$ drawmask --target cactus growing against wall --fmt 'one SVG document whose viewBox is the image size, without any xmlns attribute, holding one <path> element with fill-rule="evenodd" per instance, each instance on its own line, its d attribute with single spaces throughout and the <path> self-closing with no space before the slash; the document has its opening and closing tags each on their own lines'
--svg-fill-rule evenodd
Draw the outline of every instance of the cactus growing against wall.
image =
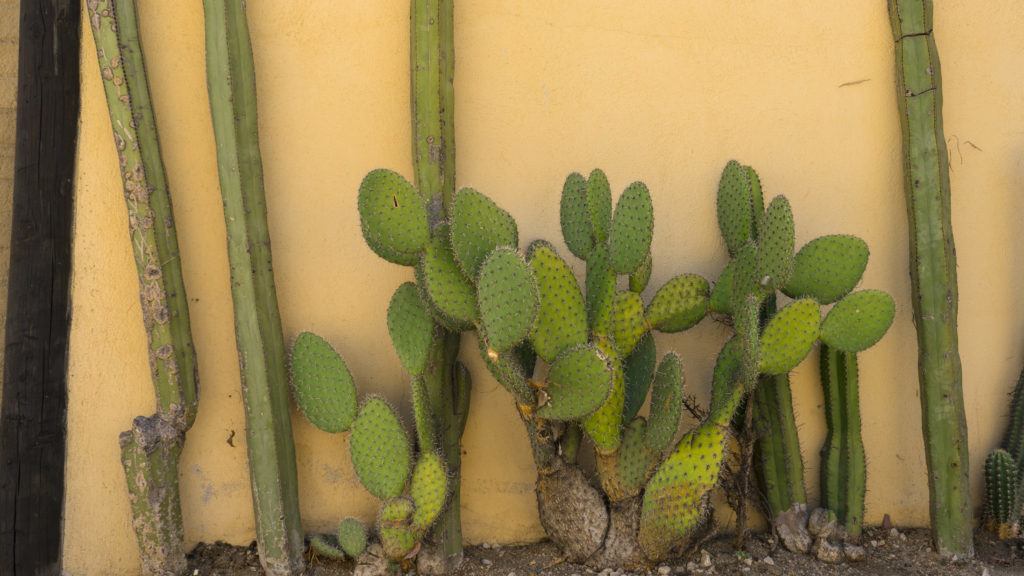
<svg viewBox="0 0 1024 576">
<path fill-rule="evenodd" d="M 1015 538 L 1019 535 L 1021 518 L 1024 511 L 1024 489 L 1021 484 L 1024 480 L 1024 372 L 1022 372 L 1013 391 L 1010 407 L 1010 419 L 1002 447 L 995 450 L 987 456 L 984 468 L 985 494 L 984 527 L 1001 539 Z"/>
<path fill-rule="evenodd" d="M 889 13 L 894 37 L 898 103 L 903 134 L 904 187 L 910 226 L 910 256 L 913 311 L 918 340 L 920 392 L 929 484 L 933 543 L 939 554 L 973 557 L 972 520 L 969 475 L 968 437 L 962 389 L 962 370 L 958 348 L 957 319 L 958 301 L 956 260 L 951 221 L 949 170 L 946 142 L 942 126 L 942 91 L 940 65 L 933 33 L 931 0 L 888 0 Z"/>
<path fill-rule="evenodd" d="M 225 0 L 204 0 L 206 28 L 207 80 L 217 152 L 219 180 L 224 206 L 237 348 L 240 361 L 250 475 L 261 565 L 269 575 L 295 574 L 302 571 L 304 544 L 300 525 L 295 457 L 288 403 L 286 356 L 274 281 L 258 134 L 255 75 L 244 2 Z"/>
<path fill-rule="evenodd" d="M 89 0 L 87 6 L 119 161 L 129 222 L 129 233 L 138 275 L 143 323 L 147 334 L 150 369 L 157 402 L 157 411 L 153 416 L 136 418 L 131 429 L 120 435 L 122 458 L 129 490 L 132 514 L 144 574 L 183 574 L 187 570 L 178 484 L 178 464 L 185 433 L 194 421 L 198 405 L 198 376 L 169 189 L 160 152 L 156 124 L 145 70 L 134 0 Z"/>
</svg>

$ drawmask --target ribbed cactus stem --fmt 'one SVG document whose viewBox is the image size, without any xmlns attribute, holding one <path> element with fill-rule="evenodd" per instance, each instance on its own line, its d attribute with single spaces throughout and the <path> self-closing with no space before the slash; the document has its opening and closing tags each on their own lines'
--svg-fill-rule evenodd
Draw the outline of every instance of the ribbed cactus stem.
<svg viewBox="0 0 1024 576">
<path fill-rule="evenodd" d="M 157 414 L 136 419 L 132 429 L 122 434 L 120 440 L 134 523 L 144 574 L 181 574 L 186 570 L 178 482 L 178 463 L 185 432 L 195 420 L 198 397 L 197 370 L 170 195 L 160 151 L 156 124 L 145 71 L 134 0 L 90 0 L 87 5 L 116 146 L 128 215 L 129 233 L 138 275 L 142 315 L 147 337 L 151 377 L 157 399 Z"/>
<path fill-rule="evenodd" d="M 827 436 L 822 451 L 821 479 L 822 505 L 835 513 L 844 526 L 849 537 L 855 539 L 859 538 L 862 532 L 866 486 L 866 461 L 861 431 L 857 355 L 853 353 L 841 352 L 822 344 L 820 355 L 821 375 L 826 407 Z"/>
<path fill-rule="evenodd" d="M 1024 465 L 1022 461 L 1024 457 L 1024 371 L 1022 371 L 1012 394 L 1010 409 L 1010 418 L 1004 443 L 1007 452 L 1012 456 L 1018 467 L 1018 477 L 1024 480 Z"/>
<path fill-rule="evenodd" d="M 300 525 L 295 456 L 289 412 L 285 352 L 274 281 L 258 136 L 255 73 L 244 3 L 233 0 L 204 0 L 206 25 L 207 79 L 217 150 L 218 167 L 228 240 L 228 249 L 237 346 L 241 368 L 243 400 L 245 406 L 247 443 L 258 546 L 263 569 L 271 575 L 300 573 L 303 567 L 304 542 Z"/>
<path fill-rule="evenodd" d="M 904 186 L 909 218 L 912 300 L 919 347 L 919 375 L 934 546 L 942 555 L 973 556 L 972 520 L 969 478 L 968 441 L 962 390 L 962 374 L 956 325 L 958 301 L 955 252 L 951 221 L 949 170 L 945 138 L 942 126 L 942 92 L 939 60 L 933 35 L 931 0 L 889 0 L 889 11 L 895 42 L 897 96 L 903 133 Z"/>
<path fill-rule="evenodd" d="M 770 513 L 774 516 L 788 510 L 795 504 L 806 504 L 807 500 L 803 477 L 803 464 L 793 409 L 790 383 L 788 374 L 772 376 L 762 376 L 754 395 L 754 412 L 757 424 L 757 450 L 762 480 L 765 488 Z"/>
</svg>

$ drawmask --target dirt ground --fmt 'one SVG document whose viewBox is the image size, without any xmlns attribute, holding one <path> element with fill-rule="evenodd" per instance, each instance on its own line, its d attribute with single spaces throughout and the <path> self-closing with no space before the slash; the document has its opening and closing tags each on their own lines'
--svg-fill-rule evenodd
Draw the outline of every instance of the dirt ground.
<svg viewBox="0 0 1024 576">
<path fill-rule="evenodd" d="M 721 537 L 712 541 L 700 552 L 688 558 L 678 558 L 654 568 L 650 574 L 659 576 L 682 575 L 772 575 L 829 576 L 848 575 L 981 576 L 1024 575 L 1024 542 L 1003 543 L 979 532 L 976 540 L 977 558 L 969 561 L 946 561 L 932 553 L 929 547 L 928 532 L 924 530 L 891 531 L 887 534 L 877 527 L 866 531 L 864 541 L 867 554 L 862 562 L 837 565 L 826 564 L 809 556 L 790 553 L 776 546 L 773 540 L 761 534 L 750 538 L 745 552 L 736 552 L 732 537 Z M 459 576 L 627 576 L 621 572 L 597 571 L 580 566 L 560 562 L 556 548 L 550 542 L 519 546 L 484 545 L 468 548 Z M 218 543 L 200 545 L 189 555 L 193 576 L 241 576 L 261 573 L 255 546 L 238 547 Z M 313 576 L 349 575 L 354 567 L 351 561 L 341 562 L 310 557 L 308 575 Z"/>
</svg>

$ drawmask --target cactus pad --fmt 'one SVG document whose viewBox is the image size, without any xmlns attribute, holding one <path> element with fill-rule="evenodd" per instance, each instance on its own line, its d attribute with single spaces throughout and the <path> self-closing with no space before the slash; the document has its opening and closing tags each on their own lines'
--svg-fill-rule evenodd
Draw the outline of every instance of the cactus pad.
<svg viewBox="0 0 1024 576">
<path fill-rule="evenodd" d="M 475 278 L 483 261 L 494 248 L 501 246 L 516 248 L 518 244 L 518 232 L 516 223 L 512 216 L 495 204 L 491 199 L 471 188 L 462 188 L 455 197 L 450 226 L 451 243 L 456 260 L 467 277 Z"/>
<path fill-rule="evenodd" d="M 612 222 L 612 203 L 610 185 L 604 172 L 599 169 L 594 169 L 587 180 L 586 189 L 586 203 L 593 237 L 597 243 L 602 244 L 608 240 L 610 227 Z"/>
<path fill-rule="evenodd" d="M 629 276 L 628 285 L 630 290 L 637 293 L 642 293 L 648 285 L 652 273 L 653 263 L 651 254 L 649 252 L 641 265 Z"/>
<path fill-rule="evenodd" d="M 788 282 L 781 290 L 791 298 L 812 297 L 823 305 L 834 303 L 851 291 L 860 280 L 868 263 L 869 251 L 865 242 L 856 236 L 844 235 L 832 235 L 818 238 L 804 245 L 796 255 L 794 270 Z"/>
<path fill-rule="evenodd" d="M 733 280 L 735 268 L 734 261 L 730 260 L 720 274 L 711 291 L 708 306 L 709 311 L 720 314 L 732 314 L 733 287 Z"/>
<path fill-rule="evenodd" d="M 545 389 L 549 399 L 535 411 L 538 417 L 553 420 L 575 420 L 591 414 L 605 403 L 608 399 L 614 384 L 615 371 L 608 358 L 593 345 L 581 345 L 563 352 L 553 363 L 548 373 Z"/>
<path fill-rule="evenodd" d="M 625 395 L 624 377 L 622 373 L 620 360 L 611 342 L 606 339 L 599 339 L 597 343 L 598 349 L 607 357 L 612 369 L 612 386 L 607 398 L 598 409 L 583 420 L 582 427 L 594 444 L 596 451 L 600 454 L 609 454 L 615 451 L 619 447 L 621 440 L 620 432 Z"/>
<path fill-rule="evenodd" d="M 508 247 L 500 247 L 490 253 L 481 267 L 477 282 L 477 295 L 483 332 L 492 348 L 500 353 L 510 350 L 525 339 L 529 334 L 539 309 L 539 296 L 536 282 L 531 269 L 518 253 Z"/>
<path fill-rule="evenodd" d="M 422 374 L 426 366 L 430 347 L 434 337 L 435 329 L 434 321 L 415 284 L 408 282 L 401 285 L 394 294 L 390 302 L 387 313 L 387 324 L 393 346 L 404 369 L 415 377 Z"/>
<path fill-rule="evenodd" d="M 586 298 L 588 321 L 592 331 L 599 334 L 608 335 L 611 329 L 611 316 L 616 288 L 616 277 L 610 266 L 607 246 L 601 245 L 595 248 L 587 261 L 586 290 Z"/>
<path fill-rule="evenodd" d="M 652 327 L 662 332 L 671 333 L 686 330 L 698 323 L 706 315 L 709 299 L 709 284 L 704 278 L 693 274 L 683 274 L 673 278 L 660 288 L 652 300 L 645 313 L 647 319 Z"/>
<path fill-rule="evenodd" d="M 657 369 L 652 390 L 650 414 L 645 439 L 645 444 L 649 450 L 659 455 L 665 451 L 672 441 L 677 431 L 683 407 L 684 377 L 681 360 L 677 354 L 670 352 L 664 356 Z"/>
<path fill-rule="evenodd" d="M 1020 509 L 1018 498 L 1018 483 L 1017 464 L 1007 450 L 998 449 L 988 454 L 984 464 L 985 484 L 985 507 L 984 512 L 986 527 L 1001 539 L 1014 538 L 1019 531 Z"/>
<path fill-rule="evenodd" d="M 760 352 L 759 371 L 764 374 L 774 375 L 788 372 L 797 366 L 810 351 L 818 337 L 821 323 L 819 305 L 811 299 L 802 299 L 793 302 L 780 310 L 768 323 L 760 337 Z"/>
<path fill-rule="evenodd" d="M 337 538 L 340 547 L 349 557 L 358 558 L 364 551 L 367 545 L 367 531 L 365 526 L 360 520 L 350 517 L 343 520 L 339 523 Z"/>
<path fill-rule="evenodd" d="M 350 442 L 350 452 L 354 469 L 364 487 L 378 498 L 384 500 L 399 497 L 403 492 L 409 475 L 411 464 L 411 450 L 406 433 L 394 411 L 383 399 L 372 397 L 365 401 L 352 427 Z"/>
<path fill-rule="evenodd" d="M 357 405 L 356 390 L 351 374 L 341 356 L 322 338 L 309 332 L 303 332 L 297 337 L 292 346 L 290 367 L 291 377 L 291 386 L 296 403 L 308 421 L 321 430 L 331 433 L 338 433 L 347 430 L 355 419 Z"/>
<path fill-rule="evenodd" d="M 577 173 L 572 173 L 567 178 L 563 187 L 560 210 L 560 220 L 563 237 L 568 248 L 576 257 L 582 260 L 587 260 L 594 247 L 594 241 L 590 216 L 587 201 L 587 181 L 583 176 Z"/>
<path fill-rule="evenodd" d="M 462 272 L 453 255 L 446 227 L 441 226 L 430 241 L 416 269 L 417 283 L 425 294 L 425 298 L 441 321 L 450 328 L 467 328 L 475 322 L 479 315 L 476 302 L 476 294 L 473 284 Z"/>
<path fill-rule="evenodd" d="M 339 547 L 332 536 L 319 534 L 315 534 L 310 537 L 310 547 L 317 555 L 334 559 L 345 559 L 345 552 Z"/>
<path fill-rule="evenodd" d="M 709 421 L 722 421 L 729 419 L 734 408 L 731 401 L 736 397 L 738 383 L 737 378 L 739 377 L 742 365 L 741 351 L 738 340 L 735 336 L 725 344 L 717 357 L 713 372 Z"/>
<path fill-rule="evenodd" d="M 424 201 L 412 185 L 400 175 L 390 170 L 377 169 L 367 174 L 359 187 L 358 206 L 363 236 L 370 248 L 381 257 L 393 263 L 411 266 L 416 264 L 430 237 L 427 211 Z"/>
<path fill-rule="evenodd" d="M 755 226 L 761 215 L 759 211 L 755 212 L 753 190 L 750 174 L 752 172 L 733 160 L 728 162 L 722 173 L 719 185 L 717 199 L 717 213 L 719 226 L 730 255 L 735 256 L 747 242 L 755 238 Z"/>
<path fill-rule="evenodd" d="M 619 355 L 624 357 L 631 353 L 639 341 L 650 329 L 644 314 L 644 304 L 639 294 L 627 290 L 617 292 L 613 299 L 611 328 L 612 326 L 612 337 Z"/>
<path fill-rule="evenodd" d="M 851 294 L 836 303 L 827 315 L 821 326 L 821 341 L 843 352 L 857 352 L 867 349 L 879 341 L 891 325 L 895 314 L 895 304 L 891 296 L 881 290 L 863 290 Z"/>
<path fill-rule="evenodd" d="M 519 403 L 528 404 L 533 402 L 533 395 L 527 383 L 523 368 L 515 352 L 501 354 L 490 347 L 486 339 L 478 333 L 478 342 L 481 355 L 488 369 L 497 381 L 509 391 Z"/>
<path fill-rule="evenodd" d="M 584 300 L 575 277 L 571 269 L 546 242 L 539 241 L 531 244 L 528 254 L 529 265 L 537 282 L 539 295 L 539 310 L 530 335 L 530 341 L 534 349 L 541 358 L 548 362 L 552 361 L 565 349 L 585 343 L 588 337 L 586 309 Z"/>
<path fill-rule="evenodd" d="M 619 450 L 617 463 L 619 480 L 627 489 L 625 496 L 630 496 L 640 493 L 649 472 L 661 454 L 652 453 L 645 444 L 647 425 L 643 418 L 634 418 L 626 428 L 623 434 L 622 443 Z"/>
<path fill-rule="evenodd" d="M 629 356 L 624 360 L 623 367 L 625 390 L 625 396 L 623 412 L 623 421 L 631 421 L 637 414 L 644 403 L 655 373 L 657 360 L 656 353 L 656 348 L 653 336 L 649 331 L 640 341 Z"/>
<path fill-rule="evenodd" d="M 416 537 L 412 529 L 409 525 L 409 518 L 414 514 L 414 506 L 407 498 L 395 498 L 385 502 L 378 513 L 377 530 L 386 558 L 396 562 L 402 560 L 414 550 L 416 543 Z"/>
<path fill-rule="evenodd" d="M 616 206 L 609 233 L 610 259 L 612 270 L 617 274 L 632 274 L 643 264 L 649 254 L 653 233 L 654 218 L 652 201 L 647 187 L 641 182 L 633 182 L 621 195 Z"/>
<path fill-rule="evenodd" d="M 757 279 L 761 285 L 774 290 L 786 284 L 793 273 L 794 261 L 795 229 L 791 208 L 787 199 L 782 196 L 777 196 L 771 202 L 762 218 L 758 231 L 758 254 Z"/>
<path fill-rule="evenodd" d="M 433 523 L 444 507 L 447 495 L 448 482 L 447 471 L 441 457 L 431 451 L 422 455 L 416 465 L 413 472 L 409 492 L 415 506 L 415 510 L 411 518 L 411 526 L 421 533 L 426 531 Z"/>
</svg>

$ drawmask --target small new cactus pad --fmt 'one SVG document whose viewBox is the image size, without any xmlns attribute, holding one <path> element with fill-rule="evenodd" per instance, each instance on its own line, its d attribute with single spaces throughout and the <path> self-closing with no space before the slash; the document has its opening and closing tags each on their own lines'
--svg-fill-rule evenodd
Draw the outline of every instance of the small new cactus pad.
<svg viewBox="0 0 1024 576">
<path fill-rule="evenodd" d="M 539 309 L 530 336 L 530 343 L 538 355 L 547 362 L 551 362 L 565 349 L 585 343 L 588 337 L 586 306 L 575 277 L 571 269 L 549 244 L 541 240 L 531 244 L 527 257 L 537 283 L 539 294 Z"/>
<path fill-rule="evenodd" d="M 607 246 L 603 244 L 596 247 L 587 261 L 587 272 L 585 281 L 588 322 L 592 331 L 599 334 L 607 335 L 611 329 L 611 316 L 616 288 L 616 277 L 610 266 Z"/>
<path fill-rule="evenodd" d="M 793 298 L 810 297 L 824 305 L 834 303 L 851 291 L 860 280 L 868 263 L 869 251 L 865 242 L 856 236 L 844 235 L 832 235 L 817 238 L 803 246 L 796 255 L 793 273 L 786 285 L 781 288 L 782 292 Z"/>
<path fill-rule="evenodd" d="M 594 345 L 584 344 L 567 350 L 554 361 L 548 373 L 544 390 L 547 395 L 547 401 L 538 408 L 536 413 L 538 417 L 553 420 L 575 420 L 591 414 L 605 403 L 613 386 L 614 370 L 607 357 Z"/>
<path fill-rule="evenodd" d="M 462 272 L 453 255 L 446 227 L 440 226 L 428 244 L 416 269 L 417 283 L 423 291 L 427 300 L 445 325 L 454 328 L 465 328 L 470 326 L 478 319 L 479 313 L 477 308 L 476 293 L 473 284 Z"/>
<path fill-rule="evenodd" d="M 518 247 L 518 232 L 516 223 L 512 216 L 495 204 L 491 199 L 471 188 L 463 188 L 456 194 L 450 225 L 451 242 L 455 257 L 467 277 L 475 278 L 483 261 L 492 250 L 500 245 L 514 248 Z"/>
<path fill-rule="evenodd" d="M 332 536 L 319 534 L 315 534 L 310 537 L 310 547 L 315 551 L 317 555 L 334 559 L 345 559 L 345 552 L 337 545 Z"/>
<path fill-rule="evenodd" d="M 350 452 L 354 469 L 364 487 L 378 498 L 384 500 L 399 497 L 403 492 L 409 475 L 411 464 L 411 450 L 406 433 L 399 420 L 391 408 L 383 399 L 373 397 L 365 401 L 352 427 L 350 442 Z"/>
<path fill-rule="evenodd" d="M 652 334 L 648 332 L 640 341 L 629 356 L 624 360 L 623 368 L 625 387 L 625 398 L 623 412 L 623 421 L 631 421 L 637 414 L 645 401 L 654 376 L 657 362 L 655 341 Z"/>
<path fill-rule="evenodd" d="M 728 162 L 722 173 L 719 185 L 717 199 L 717 213 L 719 226 L 730 255 L 736 256 L 746 243 L 755 237 L 755 226 L 761 215 L 761 210 L 755 210 L 754 188 L 751 179 L 751 172 L 734 160 Z M 758 185 L 758 197 L 761 190 Z"/>
<path fill-rule="evenodd" d="M 414 504 L 415 508 L 411 518 L 411 526 L 421 533 L 426 531 L 434 522 L 444 507 L 447 495 L 448 482 L 447 471 L 441 457 L 435 453 L 429 452 L 421 456 L 414 469 L 411 480 L 409 494 Z"/>
<path fill-rule="evenodd" d="M 802 299 L 793 302 L 780 310 L 768 323 L 760 337 L 760 354 L 759 371 L 764 374 L 780 374 L 788 372 L 797 366 L 808 354 L 819 336 L 820 316 L 820 309 L 817 303 L 810 299 Z"/>
<path fill-rule="evenodd" d="M 377 530 L 385 556 L 395 562 L 403 560 L 416 546 L 416 536 L 409 524 L 409 518 L 414 514 L 414 504 L 406 498 L 395 498 L 385 502 L 378 513 Z"/>
<path fill-rule="evenodd" d="M 1001 539 L 1013 538 L 1018 534 L 1021 513 L 1018 497 L 1018 485 L 1017 464 L 1007 450 L 997 449 L 987 455 L 984 466 L 985 480 L 985 507 L 984 512 L 986 527 Z"/>
<path fill-rule="evenodd" d="M 430 237 L 427 211 L 424 201 L 412 185 L 400 175 L 390 170 L 376 169 L 367 174 L 360 185 L 358 199 L 358 208 L 364 239 L 372 250 L 384 259 L 397 264 L 411 266 L 416 264 Z"/>
<path fill-rule="evenodd" d="M 515 250 L 501 246 L 490 253 L 481 267 L 477 281 L 477 295 L 483 332 L 493 350 L 500 352 L 509 350 L 521 342 L 529 335 L 539 309 L 539 296 L 536 282 L 531 269 Z"/>
<path fill-rule="evenodd" d="M 632 274 L 643 264 L 649 253 L 653 234 L 653 204 L 647 187 L 641 182 L 633 182 L 621 195 L 616 206 L 609 233 L 610 259 L 612 270 L 617 274 Z"/>
<path fill-rule="evenodd" d="M 435 332 L 435 325 L 429 309 L 423 301 L 415 284 L 408 282 L 401 285 L 394 294 L 390 302 L 387 313 L 387 324 L 392 343 L 403 367 L 414 377 L 421 375 L 426 367 L 429 351 Z"/>
<path fill-rule="evenodd" d="M 660 454 L 669 446 L 677 431 L 683 407 L 684 377 L 681 360 L 677 354 L 670 352 L 664 356 L 659 365 L 655 376 L 651 396 L 650 414 L 644 443 L 653 453 Z"/>
<path fill-rule="evenodd" d="M 650 327 L 644 315 L 644 304 L 640 295 L 634 292 L 626 290 L 617 292 L 613 298 L 612 311 L 612 337 L 615 343 L 616 349 L 621 356 L 629 355 L 644 335 L 650 331 Z"/>
<path fill-rule="evenodd" d="M 366 549 L 368 537 L 365 525 L 360 520 L 350 517 L 342 520 L 339 524 L 337 537 L 340 548 L 351 558 L 358 558 Z"/>
<path fill-rule="evenodd" d="M 629 289 L 634 292 L 639 293 L 644 291 L 648 284 L 652 273 L 653 263 L 651 255 L 649 251 L 643 262 L 634 272 L 630 274 L 628 282 Z"/>
<path fill-rule="evenodd" d="M 758 228 L 758 254 L 757 279 L 761 285 L 774 290 L 784 285 L 789 279 L 793 270 L 795 235 L 794 221 L 789 202 L 782 196 L 776 196 L 769 205 Z"/>
<path fill-rule="evenodd" d="M 893 322 L 895 311 L 895 304 L 891 296 L 881 290 L 864 290 L 850 294 L 835 304 L 826 316 L 821 325 L 821 341 L 836 349 L 845 352 L 859 352 L 872 346 L 880 340 Z"/>
<path fill-rule="evenodd" d="M 662 332 L 671 333 L 683 331 L 696 325 L 706 314 L 708 306 L 710 289 L 707 280 L 695 274 L 682 274 L 671 279 L 658 290 L 645 312 L 646 318 L 652 327 Z"/>
<path fill-rule="evenodd" d="M 598 349 L 607 357 L 612 368 L 612 384 L 610 393 L 604 403 L 594 412 L 585 418 L 582 423 L 583 429 L 594 443 L 596 451 L 600 454 L 608 454 L 614 452 L 619 446 L 621 440 L 620 429 L 622 425 L 622 413 L 625 399 L 624 380 L 621 368 L 621 362 L 611 342 L 603 338 L 597 341 Z"/>
<path fill-rule="evenodd" d="M 612 222 L 612 203 L 610 185 L 604 172 L 599 169 L 594 169 L 587 180 L 586 191 L 586 201 L 593 237 L 596 243 L 603 244 L 608 240 L 610 227 Z"/>
<path fill-rule="evenodd" d="M 594 241 L 587 200 L 587 180 L 578 173 L 572 173 L 567 178 L 563 187 L 560 210 L 560 220 L 563 237 L 569 250 L 578 258 L 586 261 L 594 247 Z"/>
<path fill-rule="evenodd" d="M 322 338 L 309 332 L 303 332 L 297 337 L 292 346 L 290 366 L 292 391 L 297 405 L 308 421 L 321 430 L 331 433 L 343 432 L 350 427 L 356 415 L 357 403 L 355 383 L 342 357 Z"/>
</svg>

